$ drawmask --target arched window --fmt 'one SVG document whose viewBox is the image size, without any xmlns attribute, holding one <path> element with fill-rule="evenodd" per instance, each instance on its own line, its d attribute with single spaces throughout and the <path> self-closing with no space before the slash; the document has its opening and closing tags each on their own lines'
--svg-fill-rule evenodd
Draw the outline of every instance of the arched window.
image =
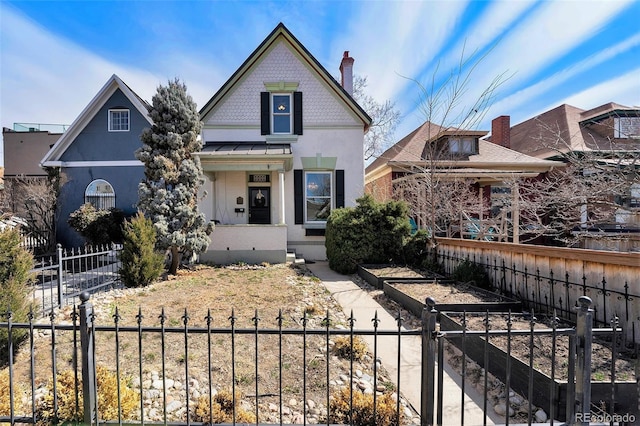
<svg viewBox="0 0 640 426">
<path fill-rule="evenodd" d="M 85 203 L 89 203 L 99 210 L 106 210 L 115 207 L 115 192 L 111 184 L 102 179 L 98 179 L 91 182 L 87 187 L 85 191 Z"/>
</svg>

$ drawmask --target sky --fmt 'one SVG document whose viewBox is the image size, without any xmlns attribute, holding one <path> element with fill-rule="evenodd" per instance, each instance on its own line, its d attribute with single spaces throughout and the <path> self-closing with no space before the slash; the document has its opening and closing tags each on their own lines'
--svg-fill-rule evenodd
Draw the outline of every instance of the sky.
<svg viewBox="0 0 640 426">
<path fill-rule="evenodd" d="M 0 123 L 12 129 L 14 123 L 71 124 L 111 76 L 115 73 L 141 97 L 150 102 L 158 85 L 176 77 L 185 82 L 198 107 L 202 107 L 264 39 L 281 21 L 326 69 L 339 80 L 339 64 L 345 50 L 355 59 L 354 74 L 368 78 L 366 92 L 380 102 L 392 101 L 402 117 L 393 139 L 399 140 L 430 117 L 427 100 L 436 100 L 436 112 L 449 103 L 456 80 L 464 82 L 456 91 L 456 106 L 460 111 L 474 107 L 476 100 L 496 82 L 473 127 L 489 131 L 492 118 L 509 114 L 513 125 L 564 103 L 588 110 L 610 101 L 629 106 L 640 106 L 640 0 L 486 0 L 394 1 L 388 0 L 318 1 L 16 1 L 0 0 Z M 457 124 L 455 113 L 446 124 Z"/>
</svg>

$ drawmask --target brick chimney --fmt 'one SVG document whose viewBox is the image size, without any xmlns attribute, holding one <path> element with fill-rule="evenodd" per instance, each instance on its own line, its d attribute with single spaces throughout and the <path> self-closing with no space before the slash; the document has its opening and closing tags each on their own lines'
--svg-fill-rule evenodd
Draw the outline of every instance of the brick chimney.
<svg viewBox="0 0 640 426">
<path fill-rule="evenodd" d="M 351 95 L 353 95 L 353 67 L 354 59 L 349 56 L 349 51 L 345 51 L 340 65 L 341 79 L 341 84 L 344 89 Z"/>
<path fill-rule="evenodd" d="M 491 133 L 491 142 L 496 144 L 507 148 L 511 148 L 510 141 L 510 116 L 503 115 L 496 118 L 492 120 Z"/>
</svg>

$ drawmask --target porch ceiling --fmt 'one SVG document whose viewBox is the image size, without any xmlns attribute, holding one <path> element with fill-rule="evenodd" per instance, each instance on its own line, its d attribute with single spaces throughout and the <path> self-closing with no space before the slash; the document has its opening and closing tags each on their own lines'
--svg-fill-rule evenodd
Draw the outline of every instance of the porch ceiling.
<svg viewBox="0 0 640 426">
<path fill-rule="evenodd" d="M 204 171 L 219 171 L 242 170 L 254 171 L 261 170 L 291 170 L 293 165 L 293 156 L 290 144 L 275 144 L 263 142 L 207 142 L 201 151 L 195 154 L 200 158 L 202 167 Z"/>
</svg>

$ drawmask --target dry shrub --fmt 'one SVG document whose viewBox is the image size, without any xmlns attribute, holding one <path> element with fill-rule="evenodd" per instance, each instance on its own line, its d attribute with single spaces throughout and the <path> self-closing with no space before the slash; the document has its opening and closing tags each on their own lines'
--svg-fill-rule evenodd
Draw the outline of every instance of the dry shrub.
<svg viewBox="0 0 640 426">
<path fill-rule="evenodd" d="M 211 417 L 209 410 L 209 395 L 203 395 L 199 397 L 193 416 L 193 420 L 197 422 L 225 423 L 233 422 L 233 400 L 231 391 L 222 390 L 216 394 L 213 398 L 211 406 L 212 412 Z M 254 414 L 247 411 L 239 406 L 241 396 L 239 392 L 236 392 L 235 407 L 236 417 L 235 421 L 241 423 L 255 423 L 256 419 Z"/>
<path fill-rule="evenodd" d="M 76 408 L 76 390 L 74 373 L 71 369 L 58 374 L 56 384 L 58 409 L 57 416 L 54 410 L 53 384 L 50 382 L 47 387 L 49 391 L 41 401 L 37 408 L 39 425 L 44 425 L 62 421 L 81 421 L 83 417 L 83 405 L 82 382 L 78 378 L 77 391 L 77 412 Z M 104 366 L 97 366 L 98 400 L 97 404 L 101 420 L 118 420 L 118 381 L 116 375 L 110 372 Z M 122 419 L 129 419 L 136 411 L 140 403 L 140 394 L 127 386 L 126 381 L 120 379 L 120 404 Z"/>
<path fill-rule="evenodd" d="M 373 395 L 364 393 L 358 389 L 353 389 L 353 405 L 350 407 L 350 392 L 348 387 L 343 387 L 341 390 L 333 394 L 330 403 L 329 411 L 330 415 L 330 423 L 339 424 L 350 424 L 350 414 L 352 417 L 352 424 L 356 426 L 373 426 L 380 425 L 395 426 L 399 425 L 396 409 L 396 402 L 390 394 L 379 395 L 376 399 L 376 412 L 374 418 L 373 401 Z M 400 423 L 402 420 L 403 416 L 400 412 Z"/>
<path fill-rule="evenodd" d="M 9 374 L 8 370 L 0 371 L 0 416 L 10 416 L 10 401 Z M 22 392 L 22 388 L 14 380 L 14 386 L 13 390 L 14 398 L 14 414 L 19 413 L 22 408 L 21 400 Z"/>
<path fill-rule="evenodd" d="M 363 339 L 358 336 L 353 336 L 353 349 L 351 343 L 351 338 L 348 336 L 340 336 L 335 339 L 333 349 L 337 356 L 346 359 L 352 359 L 355 361 L 362 361 L 367 353 L 367 346 Z"/>
</svg>

